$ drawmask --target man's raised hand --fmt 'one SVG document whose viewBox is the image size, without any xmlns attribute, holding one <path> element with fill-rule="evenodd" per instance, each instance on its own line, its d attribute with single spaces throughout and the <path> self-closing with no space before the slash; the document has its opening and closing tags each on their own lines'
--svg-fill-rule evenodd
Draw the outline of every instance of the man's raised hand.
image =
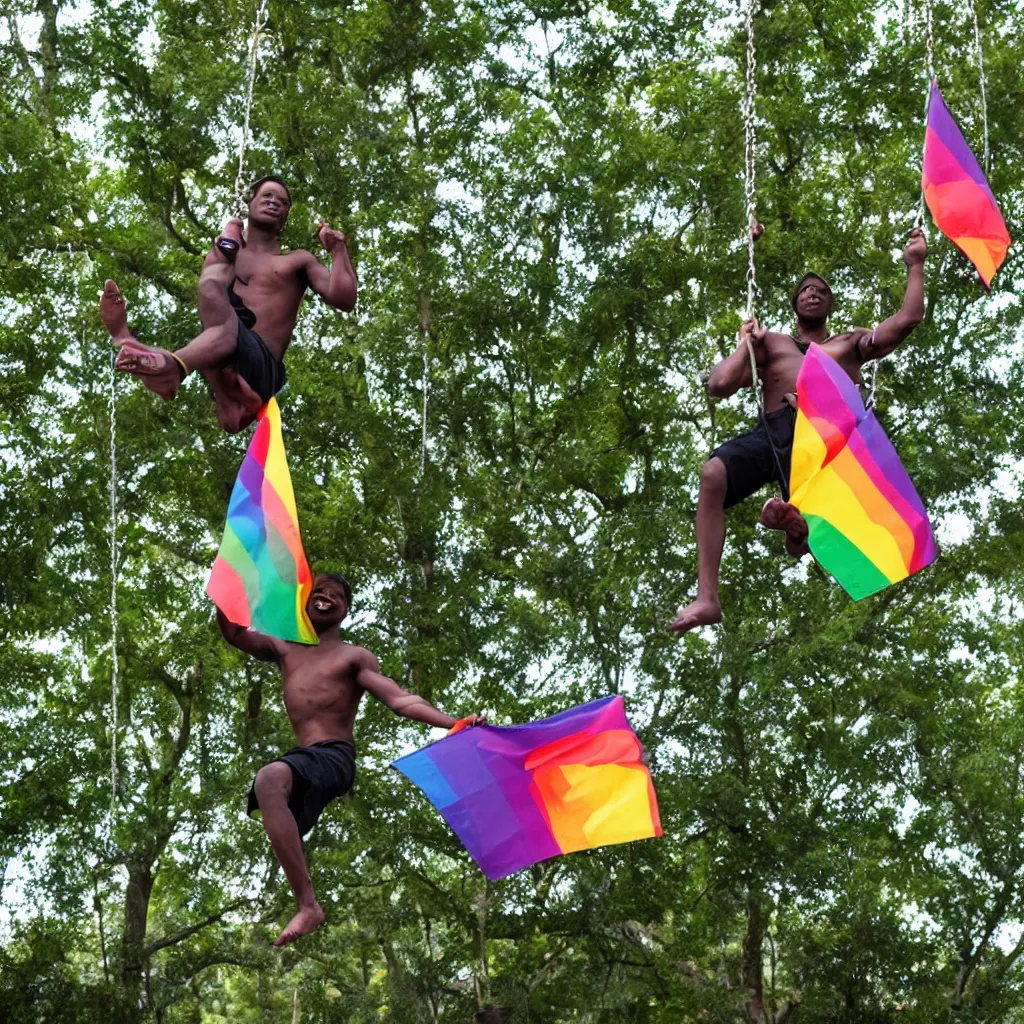
<svg viewBox="0 0 1024 1024">
<path fill-rule="evenodd" d="M 345 245 L 346 241 L 343 232 L 333 229 L 325 221 L 320 221 L 318 225 L 318 236 L 321 243 L 328 251 L 332 252 L 339 247 Z"/>
<path fill-rule="evenodd" d="M 928 253 L 928 248 L 923 229 L 916 226 L 912 231 L 903 252 L 903 258 L 908 268 L 917 265 L 923 264 Z"/>
</svg>

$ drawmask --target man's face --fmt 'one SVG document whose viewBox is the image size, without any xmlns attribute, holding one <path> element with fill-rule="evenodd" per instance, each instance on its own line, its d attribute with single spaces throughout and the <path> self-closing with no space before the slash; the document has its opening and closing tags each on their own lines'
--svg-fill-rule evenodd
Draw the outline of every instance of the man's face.
<svg viewBox="0 0 1024 1024">
<path fill-rule="evenodd" d="M 269 180 L 261 185 L 249 205 L 249 219 L 274 228 L 279 232 L 285 226 L 290 210 L 290 202 L 287 191 L 281 184 Z"/>
<path fill-rule="evenodd" d="M 795 306 L 797 316 L 801 319 L 816 321 L 824 321 L 831 311 L 832 303 L 832 293 L 824 281 L 812 277 L 807 279 L 801 286 L 797 294 Z"/>
<path fill-rule="evenodd" d="M 319 633 L 342 622 L 348 611 L 348 605 L 344 589 L 340 583 L 325 575 L 318 575 L 313 582 L 313 587 L 307 602 L 306 610 L 314 629 Z"/>
</svg>

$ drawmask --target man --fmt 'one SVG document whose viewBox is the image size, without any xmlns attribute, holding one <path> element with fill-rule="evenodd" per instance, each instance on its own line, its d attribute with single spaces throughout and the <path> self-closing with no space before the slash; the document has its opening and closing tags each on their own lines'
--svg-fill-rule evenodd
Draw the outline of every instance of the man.
<svg viewBox="0 0 1024 1024">
<path fill-rule="evenodd" d="M 261 406 L 285 384 L 283 357 L 292 337 L 302 297 L 308 286 L 333 307 L 348 312 L 356 306 L 357 283 L 343 234 L 321 223 L 318 238 L 332 256 L 330 270 L 306 250 L 281 253 L 280 236 L 291 209 L 291 196 L 282 179 L 272 175 L 258 180 L 249 190 L 248 231 L 243 242 L 241 220 L 230 220 L 206 257 L 199 282 L 198 306 L 203 332 L 175 353 L 141 344 L 128 329 L 124 300 L 115 282 L 107 279 L 100 303 L 101 318 L 119 352 L 114 366 L 137 376 L 150 389 L 168 401 L 174 398 L 183 379 L 194 370 L 199 370 L 211 385 L 221 426 L 234 434 L 252 422 Z"/>
<path fill-rule="evenodd" d="M 901 310 L 873 330 L 857 329 L 829 338 L 825 324 L 834 304 L 831 290 L 824 278 L 809 272 L 799 282 L 790 299 L 797 317 L 796 337 L 765 330 L 753 319 L 742 325 L 736 350 L 714 368 L 706 386 L 711 397 L 726 398 L 752 383 L 748 341 L 753 347 L 759 377 L 763 384 L 764 413 L 755 429 L 716 448 L 702 469 L 696 520 L 698 555 L 698 595 L 692 603 L 679 608 L 668 629 L 677 634 L 722 620 L 717 584 L 725 534 L 724 510 L 747 498 L 773 479 L 779 483 L 788 499 L 788 483 L 795 416 L 795 388 L 803 358 L 812 342 L 816 342 L 859 384 L 862 363 L 890 354 L 924 317 L 924 263 L 928 248 L 921 228 L 914 228 L 902 255 L 909 274 Z M 806 552 L 807 525 L 796 509 L 783 500 L 772 499 L 763 507 L 761 523 L 787 532 L 786 549 L 797 558 Z"/>
<path fill-rule="evenodd" d="M 378 661 L 369 651 L 342 641 L 338 627 L 349 611 L 352 591 L 345 577 L 333 573 L 316 575 L 306 609 L 320 640 L 317 646 L 286 642 L 233 624 L 218 610 L 217 622 L 227 643 L 260 660 L 276 662 L 282 674 L 284 703 L 299 745 L 258 770 L 249 794 L 248 813 L 260 810 L 264 829 L 298 902 L 298 911 L 273 943 L 278 948 L 320 927 L 326 918 L 315 896 L 301 842 L 328 802 L 350 790 L 355 772 L 353 725 L 363 693 L 369 692 L 400 716 L 449 729 L 484 723 L 483 716 L 472 715 L 457 721 L 381 674 Z"/>
</svg>

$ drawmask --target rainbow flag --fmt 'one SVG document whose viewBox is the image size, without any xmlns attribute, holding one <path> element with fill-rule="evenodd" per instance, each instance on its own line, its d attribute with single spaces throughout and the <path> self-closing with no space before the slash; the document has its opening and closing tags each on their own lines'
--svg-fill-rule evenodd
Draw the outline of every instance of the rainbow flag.
<svg viewBox="0 0 1024 1024">
<path fill-rule="evenodd" d="M 299 534 L 297 511 L 283 443 L 279 408 L 273 396 L 258 414 L 257 426 L 232 491 L 223 538 L 207 587 L 208 595 L 231 622 L 283 640 L 317 645 L 318 639 L 305 609 L 313 584 Z"/>
<path fill-rule="evenodd" d="M 809 527 L 808 544 L 815 557 L 856 601 L 922 569 L 936 559 L 936 549 L 927 514 L 894 449 L 872 411 L 866 411 L 857 388 L 843 369 L 816 344 L 812 344 L 803 362 L 797 382 L 798 409 L 792 452 L 789 501 L 804 515 Z"/>
<path fill-rule="evenodd" d="M 486 876 L 493 881 L 541 860 L 579 850 L 662 835 L 656 798 L 648 768 L 642 760 L 643 748 L 626 720 L 622 696 L 612 696 L 579 706 L 534 723 L 510 727 L 472 726 L 395 761 L 394 766 L 415 784 L 440 811 Z"/>
<path fill-rule="evenodd" d="M 926 203 L 937 226 L 974 264 L 986 288 L 990 288 L 992 278 L 1004 259 L 1011 241 L 999 208 L 981 169 L 946 105 L 934 79 L 929 102 L 922 171 L 922 187 Z"/>
</svg>

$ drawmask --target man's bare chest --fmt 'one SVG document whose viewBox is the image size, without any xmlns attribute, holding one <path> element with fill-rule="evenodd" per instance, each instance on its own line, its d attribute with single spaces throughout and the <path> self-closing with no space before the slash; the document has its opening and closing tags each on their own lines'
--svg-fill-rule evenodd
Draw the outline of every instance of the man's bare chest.
<svg viewBox="0 0 1024 1024">
<path fill-rule="evenodd" d="M 236 289 L 243 298 L 246 292 L 301 297 L 305 290 L 306 284 L 301 263 L 287 254 L 276 256 L 269 256 L 265 254 L 251 254 L 243 250 L 236 261 Z"/>
</svg>

